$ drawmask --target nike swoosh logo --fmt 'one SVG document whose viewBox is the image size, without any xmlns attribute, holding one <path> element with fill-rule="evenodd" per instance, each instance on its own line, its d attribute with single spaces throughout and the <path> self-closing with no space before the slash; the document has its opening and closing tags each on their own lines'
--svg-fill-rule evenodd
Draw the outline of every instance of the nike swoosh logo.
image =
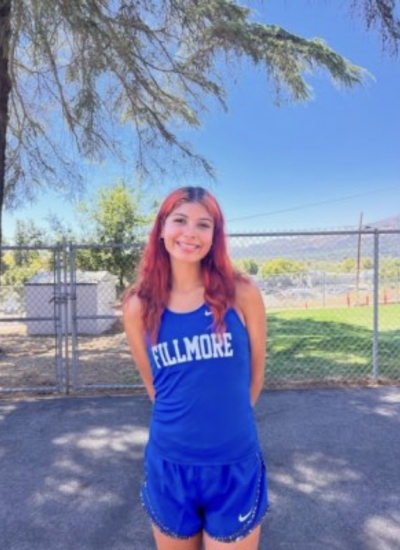
<svg viewBox="0 0 400 550">
<path fill-rule="evenodd" d="M 205 316 L 211 316 L 212 314 L 212 312 L 207 310 L 205 312 Z"/>
<path fill-rule="evenodd" d="M 247 520 L 251 515 L 253 513 L 253 509 L 251 509 L 247 514 L 243 515 L 239 515 L 238 520 L 239 518 L 239 522 L 243 522 Z"/>
</svg>

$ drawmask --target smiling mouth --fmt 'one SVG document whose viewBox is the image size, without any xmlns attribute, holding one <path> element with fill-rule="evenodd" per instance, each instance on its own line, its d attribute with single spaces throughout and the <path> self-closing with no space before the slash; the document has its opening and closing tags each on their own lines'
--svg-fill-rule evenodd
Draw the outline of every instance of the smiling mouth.
<svg viewBox="0 0 400 550">
<path fill-rule="evenodd" d="M 199 246 L 197 245 L 185 243 L 179 242 L 177 242 L 177 244 L 181 249 L 189 251 L 194 251 L 199 249 Z"/>
</svg>

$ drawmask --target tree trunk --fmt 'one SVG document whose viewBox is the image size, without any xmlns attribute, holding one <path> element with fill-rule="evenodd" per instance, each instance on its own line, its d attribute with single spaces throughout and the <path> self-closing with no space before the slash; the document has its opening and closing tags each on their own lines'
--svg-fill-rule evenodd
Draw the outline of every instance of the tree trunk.
<svg viewBox="0 0 400 550">
<path fill-rule="evenodd" d="M 8 57 L 9 53 L 9 46 L 11 34 L 11 26 L 10 22 L 11 6 L 12 0 L 0 0 L 0 274 L 1 272 L 1 250 L 3 234 L 2 233 L 2 217 L 5 194 L 5 179 L 6 157 L 6 137 L 8 121 L 8 101 L 11 88 L 11 84 L 8 66 L 9 61 Z"/>
</svg>

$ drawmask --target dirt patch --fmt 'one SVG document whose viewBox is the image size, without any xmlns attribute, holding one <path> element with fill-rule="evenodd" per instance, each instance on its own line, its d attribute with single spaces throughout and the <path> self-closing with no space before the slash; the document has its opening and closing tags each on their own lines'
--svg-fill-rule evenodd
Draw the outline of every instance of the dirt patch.
<svg viewBox="0 0 400 550">
<path fill-rule="evenodd" d="M 116 327 L 112 330 L 102 335 L 82 335 L 78 336 L 76 352 L 72 353 L 72 340 L 70 335 L 66 342 L 57 342 L 55 336 L 28 336 L 25 325 L 10 324 L 0 328 L 0 392 L 14 392 L 35 388 L 39 391 L 53 391 L 60 387 L 65 387 L 66 383 L 73 384 L 75 388 L 86 386 L 130 386 L 140 384 L 140 379 L 131 357 L 124 332 L 121 327 Z"/>
</svg>

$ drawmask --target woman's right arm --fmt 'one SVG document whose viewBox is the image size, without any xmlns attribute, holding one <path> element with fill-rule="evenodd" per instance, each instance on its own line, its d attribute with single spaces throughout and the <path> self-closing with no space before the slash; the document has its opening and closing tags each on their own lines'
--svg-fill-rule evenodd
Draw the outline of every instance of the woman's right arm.
<svg viewBox="0 0 400 550">
<path fill-rule="evenodd" d="M 140 300 L 136 295 L 132 295 L 123 306 L 123 317 L 124 327 L 131 353 L 134 361 L 138 369 L 151 401 L 154 402 L 155 394 L 153 383 L 153 379 L 150 362 L 147 353 L 145 341 L 145 336 L 142 318 L 142 305 Z"/>
</svg>

